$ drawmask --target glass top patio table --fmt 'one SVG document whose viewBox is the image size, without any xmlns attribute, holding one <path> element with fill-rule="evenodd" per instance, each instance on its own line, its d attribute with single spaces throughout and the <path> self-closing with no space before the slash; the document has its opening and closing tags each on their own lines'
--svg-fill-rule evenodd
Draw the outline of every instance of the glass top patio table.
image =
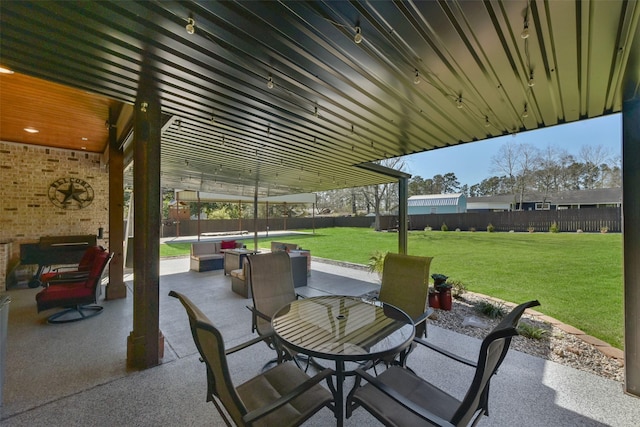
<svg viewBox="0 0 640 427">
<path fill-rule="evenodd" d="M 281 308 L 272 318 L 272 326 L 277 337 L 285 346 L 314 358 L 333 360 L 336 364 L 336 386 L 334 390 L 336 416 L 338 426 L 342 425 L 344 417 L 343 384 L 346 375 L 345 362 L 350 361 L 354 362 L 372 360 L 396 354 L 408 347 L 414 338 L 415 328 L 411 318 L 401 310 L 391 305 L 378 302 L 372 303 L 358 298 L 346 296 L 321 296 L 296 300 Z"/>
</svg>

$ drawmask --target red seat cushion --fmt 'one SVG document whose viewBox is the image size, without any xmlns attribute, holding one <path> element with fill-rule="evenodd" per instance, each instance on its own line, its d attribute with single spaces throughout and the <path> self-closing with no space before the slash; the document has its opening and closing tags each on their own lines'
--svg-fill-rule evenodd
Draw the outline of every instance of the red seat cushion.
<svg viewBox="0 0 640 427">
<path fill-rule="evenodd" d="M 36 300 L 41 303 L 53 301 L 66 300 L 72 300 L 92 297 L 94 291 L 92 288 L 76 284 L 62 284 L 60 285 L 50 286 L 36 295 Z"/>
</svg>

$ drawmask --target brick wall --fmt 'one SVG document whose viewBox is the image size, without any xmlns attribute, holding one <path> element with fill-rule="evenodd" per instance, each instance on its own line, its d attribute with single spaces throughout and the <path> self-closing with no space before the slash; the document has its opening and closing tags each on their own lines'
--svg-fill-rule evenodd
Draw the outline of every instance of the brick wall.
<svg viewBox="0 0 640 427">
<path fill-rule="evenodd" d="M 6 272 L 8 268 L 9 264 L 9 258 L 11 251 L 12 243 L 7 241 L 0 241 L 0 293 L 6 290 L 6 282 L 7 282 L 5 274 L 2 274 L 2 272 Z"/>
<path fill-rule="evenodd" d="M 38 146 L 13 143 L 0 141 L 0 242 L 13 242 L 11 258 L 14 263 L 19 257 L 20 243 L 36 242 L 42 236 L 51 236 L 97 234 L 99 227 L 104 227 L 106 239 L 108 236 L 108 173 L 100 154 L 49 148 Z M 50 185 L 60 179 L 70 178 L 86 182 L 93 189 L 94 199 L 89 205 L 81 209 L 63 209 L 54 205 L 49 198 Z M 101 240 L 99 244 L 108 246 L 107 240 Z"/>
</svg>

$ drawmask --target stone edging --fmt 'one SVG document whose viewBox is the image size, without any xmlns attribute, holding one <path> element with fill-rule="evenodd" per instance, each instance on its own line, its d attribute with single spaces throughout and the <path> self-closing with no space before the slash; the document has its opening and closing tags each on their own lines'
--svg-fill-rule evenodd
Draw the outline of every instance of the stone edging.
<svg viewBox="0 0 640 427">
<path fill-rule="evenodd" d="M 548 323 L 564 332 L 572 335 L 588 344 L 592 345 L 607 357 L 616 359 L 624 366 L 624 352 L 601 340 L 587 334 L 583 331 L 576 328 L 570 325 L 565 324 L 556 319 L 530 308 L 528 308 L 526 312 L 540 321 Z M 511 308 L 515 307 L 517 304 L 489 296 L 469 291 L 464 291 L 467 293 L 502 304 Z"/>
</svg>

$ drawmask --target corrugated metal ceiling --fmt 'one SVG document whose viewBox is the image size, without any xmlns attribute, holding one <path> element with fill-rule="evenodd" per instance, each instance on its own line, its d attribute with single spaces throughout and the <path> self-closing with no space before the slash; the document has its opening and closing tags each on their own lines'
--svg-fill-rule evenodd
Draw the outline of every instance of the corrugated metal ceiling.
<svg viewBox="0 0 640 427">
<path fill-rule="evenodd" d="M 624 69 L 633 94 L 638 93 L 640 37 L 638 31 L 640 8 L 637 2 L 617 1 L 506 1 L 345 2 L 207 1 L 29 2 L 4 0 L 1 5 L 1 64 L 23 73 L 101 95 L 128 104 L 134 104 L 144 62 L 161 92 L 162 110 L 168 120 L 162 139 L 162 181 L 165 186 L 205 191 L 252 194 L 257 181 L 261 193 L 314 192 L 334 188 L 368 185 L 388 181 L 387 177 L 355 167 L 359 164 L 618 112 L 621 108 Z M 185 31 L 190 17 L 196 25 L 193 35 Z M 360 44 L 353 42 L 358 27 L 363 39 Z M 520 36 L 526 25 L 530 37 Z"/>
</svg>

